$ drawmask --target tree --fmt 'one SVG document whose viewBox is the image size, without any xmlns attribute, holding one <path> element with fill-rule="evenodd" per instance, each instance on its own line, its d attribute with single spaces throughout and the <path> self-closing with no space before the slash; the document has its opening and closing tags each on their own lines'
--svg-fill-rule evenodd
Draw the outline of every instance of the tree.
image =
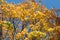
<svg viewBox="0 0 60 40">
<path fill-rule="evenodd" d="M 49 10 L 44 6 L 37 3 L 36 2 L 35 0 L 33 1 L 34 0 L 29 0 L 27 4 L 27 2 L 23 2 L 23 3 L 17 5 L 10 3 L 10 4 L 3 2 L 0 6 L 0 7 L 2 11 L 1 19 L 2 17 L 3 19 L 2 21 L 0 18 L 1 22 L 0 20 L 0 25 L 2 25 L 0 30 L 2 30 L 1 34 L 3 35 L 1 37 L 0 35 L 1 38 L 0 39 L 3 40 L 1 39 L 5 40 L 3 39 L 10 40 L 8 39 L 13 40 L 21 40 L 19 39 L 26 40 L 43 40 L 41 39 L 46 40 L 59 40 L 60 36 L 60 28 L 59 21 L 60 23 L 59 19 L 60 20 L 59 18 L 53 9 Z"/>
</svg>

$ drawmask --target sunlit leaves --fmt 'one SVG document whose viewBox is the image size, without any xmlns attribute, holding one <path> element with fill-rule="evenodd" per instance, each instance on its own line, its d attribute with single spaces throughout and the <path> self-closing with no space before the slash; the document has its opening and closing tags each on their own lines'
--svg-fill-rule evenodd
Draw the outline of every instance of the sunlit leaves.
<svg viewBox="0 0 60 40">
<path fill-rule="evenodd" d="M 17 40 L 21 38 L 21 33 L 17 33 L 16 36 L 16 38 Z"/>
<path fill-rule="evenodd" d="M 0 0 L 0 2 L 4 2 L 6 0 Z"/>
<path fill-rule="evenodd" d="M 36 40 L 41 40 L 42 38 L 45 38 L 49 40 L 50 37 L 53 33 L 54 35 L 59 35 L 60 32 L 60 26 L 56 26 L 56 23 L 55 22 L 51 23 L 51 21 L 50 20 L 52 20 L 55 21 L 56 19 L 55 18 L 56 16 L 55 16 L 55 13 L 53 13 L 53 11 L 47 9 L 47 8 L 45 8 L 45 6 L 43 6 L 36 3 L 36 2 L 31 2 L 30 0 L 29 3 L 21 3 L 21 4 L 16 5 L 11 3 L 11 4 L 8 4 L 4 2 L 4 3 L 1 4 L 0 7 L 2 11 L 2 18 L 4 20 L 0 21 L 0 25 L 2 25 L 3 35 L 5 33 L 6 34 L 7 33 L 7 35 L 9 35 L 9 36 L 7 36 L 8 37 L 10 36 L 11 39 L 14 40 L 14 36 L 16 40 L 20 40 L 21 38 L 22 40 L 35 40 L 36 39 Z M 49 36 L 48 38 L 46 38 L 46 34 L 48 34 Z M 24 28 L 21 30 L 20 27 Z M 23 23 L 19 24 L 20 23 L 20 21 Z M 17 21 L 19 22 L 17 23 Z M 30 31 L 28 32 L 28 30 Z M 15 20 L 18 19 L 18 20 Z M 17 18 L 15 19 L 15 18 Z M 51 25 L 51 24 L 53 24 Z M 16 25 L 18 25 L 16 26 Z M 17 27 L 15 28 L 15 27 Z M 8 19 L 8 20 L 7 19 Z M 21 25 L 21 26 L 20 25 Z M 54 26 L 55 25 L 55 26 Z M 55 37 L 54 38 L 55 38 Z"/>
<path fill-rule="evenodd" d="M 11 25 L 11 23 L 7 21 L 3 21 L 3 28 L 7 28 L 8 30 L 12 30 L 13 31 L 14 30 L 13 25 L 12 23 Z"/>
<path fill-rule="evenodd" d="M 41 32 L 37 31 L 33 31 L 29 33 L 28 36 L 29 40 L 32 40 L 33 38 L 37 40 L 37 39 L 40 40 L 41 37 L 45 37 L 46 35 L 46 33 Z"/>
</svg>

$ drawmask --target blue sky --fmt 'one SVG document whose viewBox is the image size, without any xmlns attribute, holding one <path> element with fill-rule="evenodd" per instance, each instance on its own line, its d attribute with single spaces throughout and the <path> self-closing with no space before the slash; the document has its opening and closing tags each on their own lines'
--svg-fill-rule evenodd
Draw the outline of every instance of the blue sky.
<svg viewBox="0 0 60 40">
<path fill-rule="evenodd" d="M 57 9 L 60 9 L 60 0 L 42 0 L 42 5 L 44 5 L 49 9 L 53 8 L 53 7 Z M 21 3 L 23 1 L 21 0 L 7 0 L 7 4 L 8 3 L 12 2 L 16 4 L 18 3 Z M 60 13 L 58 13 L 59 18 L 60 17 Z M 38 2 L 40 0 L 35 0 Z"/>
<path fill-rule="evenodd" d="M 57 9 L 60 9 L 60 0 L 43 0 L 43 5 L 44 3 L 47 8 L 52 8 L 53 7 Z"/>
<path fill-rule="evenodd" d="M 53 7 L 57 9 L 60 9 L 60 0 L 42 0 L 42 4 L 44 5 L 49 9 Z M 22 2 L 22 0 L 7 0 L 8 3 L 12 2 L 17 3 Z M 38 2 L 39 0 L 36 1 Z"/>
</svg>

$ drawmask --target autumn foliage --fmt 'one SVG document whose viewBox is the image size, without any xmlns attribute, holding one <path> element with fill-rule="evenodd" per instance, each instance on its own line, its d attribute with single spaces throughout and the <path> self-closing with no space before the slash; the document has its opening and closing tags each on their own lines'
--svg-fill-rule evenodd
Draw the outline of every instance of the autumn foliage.
<svg viewBox="0 0 60 40">
<path fill-rule="evenodd" d="M 45 6 L 41 5 L 40 4 L 35 2 L 36 1 L 27 1 L 29 2 L 24 2 L 20 4 L 16 4 L 18 5 L 10 3 L 11 4 L 9 4 L 5 2 L 2 2 L 2 4 L 0 4 L 0 26 L 1 30 L 0 28 L 2 35 L 1 34 L 0 39 L 5 40 L 3 39 L 10 40 L 22 40 L 20 39 L 25 40 L 59 40 L 60 38 L 60 27 L 59 20 L 60 20 L 58 16 L 57 15 L 54 10 L 50 9 L 52 10 L 48 10 Z"/>
</svg>

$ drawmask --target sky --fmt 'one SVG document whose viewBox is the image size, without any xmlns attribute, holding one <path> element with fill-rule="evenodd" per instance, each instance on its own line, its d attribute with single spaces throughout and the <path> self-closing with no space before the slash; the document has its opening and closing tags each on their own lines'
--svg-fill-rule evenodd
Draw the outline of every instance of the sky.
<svg viewBox="0 0 60 40">
<path fill-rule="evenodd" d="M 48 9 L 51 9 L 52 8 L 60 9 L 60 0 L 42 0 L 42 5 L 45 5 Z M 7 0 L 7 3 L 10 3 L 11 2 L 15 3 L 16 5 L 17 3 L 21 3 L 22 2 L 22 0 Z M 36 0 L 38 2 L 39 0 Z M 59 14 L 59 13 L 58 13 Z M 60 16 L 60 15 L 59 15 Z"/>
<path fill-rule="evenodd" d="M 57 9 L 60 9 L 60 0 L 42 0 L 42 4 L 44 5 L 49 9 L 53 7 Z M 23 1 L 21 0 L 7 0 L 8 3 L 13 2 L 14 3 L 18 3 Z M 35 0 L 38 2 L 40 0 Z"/>
</svg>

